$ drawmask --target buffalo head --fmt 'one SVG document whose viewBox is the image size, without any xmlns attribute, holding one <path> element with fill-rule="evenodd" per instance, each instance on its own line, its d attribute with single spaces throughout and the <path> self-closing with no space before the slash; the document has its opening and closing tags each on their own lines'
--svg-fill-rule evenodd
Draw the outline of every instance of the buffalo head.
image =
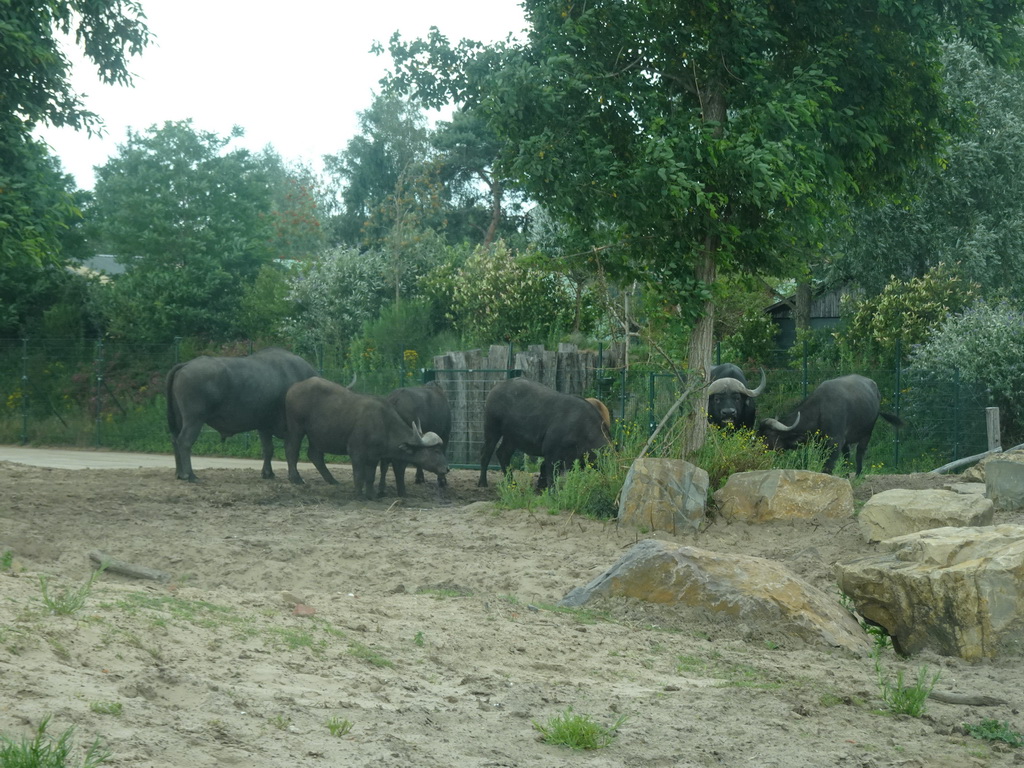
<svg viewBox="0 0 1024 768">
<path fill-rule="evenodd" d="M 708 413 L 711 423 L 721 426 L 731 425 L 737 427 L 752 428 L 755 409 L 752 399 L 760 395 L 764 390 L 766 382 L 765 372 L 761 368 L 761 381 L 755 389 L 748 388 L 745 382 L 735 378 L 727 377 L 713 380 L 708 387 Z"/>
</svg>

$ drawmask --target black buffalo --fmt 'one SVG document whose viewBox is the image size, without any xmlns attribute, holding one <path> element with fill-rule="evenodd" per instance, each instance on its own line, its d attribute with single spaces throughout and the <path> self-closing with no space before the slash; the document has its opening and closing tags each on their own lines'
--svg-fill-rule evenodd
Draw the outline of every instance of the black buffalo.
<svg viewBox="0 0 1024 768">
<path fill-rule="evenodd" d="M 386 399 L 395 409 L 406 423 L 410 425 L 417 423 L 424 432 L 434 432 L 442 439 L 443 449 L 447 447 L 452 429 L 452 416 L 448 399 L 444 392 L 438 385 L 432 383 L 424 386 L 399 388 L 388 394 Z M 380 471 L 379 494 L 384 494 L 389 463 L 393 465 L 393 469 L 397 488 L 404 488 L 405 463 L 391 460 L 386 457 L 380 461 Z M 425 482 L 423 467 L 416 467 L 415 483 L 420 484 Z M 446 476 L 440 473 L 437 477 L 439 489 L 446 486 Z"/>
<path fill-rule="evenodd" d="M 708 389 L 708 413 L 709 421 L 719 427 L 732 426 L 738 428 L 754 429 L 756 422 L 756 407 L 755 398 L 764 392 L 765 385 L 765 374 L 762 368 L 760 385 L 754 389 L 749 388 L 743 372 L 734 364 L 727 363 L 713 366 L 710 373 L 710 383 Z"/>
<path fill-rule="evenodd" d="M 537 490 L 552 486 L 554 473 L 564 471 L 575 463 L 588 461 L 597 450 L 609 444 L 602 415 L 594 405 L 579 397 L 563 394 L 541 384 L 522 378 L 501 381 L 493 387 L 486 398 L 484 410 L 484 442 L 481 453 L 481 470 L 478 486 L 487 486 L 487 466 L 496 447 L 500 468 L 507 474 L 512 456 L 517 449 L 526 454 L 543 458 Z"/>
<path fill-rule="evenodd" d="M 447 474 L 448 468 L 441 437 L 432 432 L 423 433 L 417 425 L 408 425 L 391 404 L 383 398 L 355 393 L 342 386 L 319 377 L 314 377 L 293 385 L 284 398 L 288 433 L 285 446 L 290 481 L 301 485 L 303 481 L 297 470 L 299 451 L 304 437 L 308 437 L 308 457 L 327 483 L 338 484 L 323 461 L 325 453 L 349 455 L 357 494 L 372 498 L 377 465 L 382 459 L 416 465 L 439 475 Z M 405 494 L 404 482 L 396 482 L 399 497 Z"/>
<path fill-rule="evenodd" d="M 832 473 L 841 453 L 849 461 L 850 445 L 857 445 L 855 475 L 861 475 L 864 456 L 875 424 L 879 415 L 897 427 L 902 425 L 902 420 L 896 415 L 880 411 L 881 397 L 876 383 L 867 377 L 851 374 L 823 382 L 792 412 L 781 421 L 771 418 L 763 420 L 759 431 L 772 449 L 792 449 L 803 443 L 809 436 L 820 434 L 834 447 L 824 466 L 825 472 Z"/>
<path fill-rule="evenodd" d="M 173 367 L 168 374 L 166 384 L 168 424 L 174 450 L 177 478 L 192 481 L 197 479 L 191 464 L 191 449 L 204 424 L 208 424 L 220 433 L 222 438 L 257 429 L 261 440 L 263 459 L 262 477 L 272 479 L 273 436 L 285 438 L 286 428 L 284 406 L 285 394 L 293 384 L 316 375 L 316 371 L 303 359 L 280 348 L 268 348 L 248 357 L 221 357 L 201 356 Z"/>
</svg>

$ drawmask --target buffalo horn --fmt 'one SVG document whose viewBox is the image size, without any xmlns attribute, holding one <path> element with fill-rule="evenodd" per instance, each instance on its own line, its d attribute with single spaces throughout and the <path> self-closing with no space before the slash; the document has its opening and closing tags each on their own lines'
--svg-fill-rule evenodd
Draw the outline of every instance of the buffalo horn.
<svg viewBox="0 0 1024 768">
<path fill-rule="evenodd" d="M 762 368 L 762 377 L 760 385 L 754 390 L 749 389 L 747 386 L 737 379 L 728 377 L 717 379 L 709 384 L 708 389 L 708 394 L 712 395 L 724 392 L 739 392 L 744 394 L 749 397 L 755 397 L 762 393 L 765 385 L 765 376 Z"/>
<path fill-rule="evenodd" d="M 800 415 L 799 411 L 793 425 L 788 426 L 773 418 L 767 418 L 762 422 L 763 426 L 782 432 L 788 432 L 793 430 L 800 422 Z"/>
<path fill-rule="evenodd" d="M 431 431 L 423 434 L 419 420 L 414 420 L 411 426 L 416 437 L 423 446 L 431 446 L 443 444 L 443 440 L 437 434 Z"/>
</svg>

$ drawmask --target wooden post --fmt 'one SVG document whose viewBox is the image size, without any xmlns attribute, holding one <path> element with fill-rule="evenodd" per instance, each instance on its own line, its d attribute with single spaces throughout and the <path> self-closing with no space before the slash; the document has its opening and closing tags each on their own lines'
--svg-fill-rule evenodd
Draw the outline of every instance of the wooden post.
<svg viewBox="0 0 1024 768">
<path fill-rule="evenodd" d="M 1000 415 L 999 417 L 999 407 L 986 407 L 986 422 L 989 451 L 1001 451 Z"/>
</svg>

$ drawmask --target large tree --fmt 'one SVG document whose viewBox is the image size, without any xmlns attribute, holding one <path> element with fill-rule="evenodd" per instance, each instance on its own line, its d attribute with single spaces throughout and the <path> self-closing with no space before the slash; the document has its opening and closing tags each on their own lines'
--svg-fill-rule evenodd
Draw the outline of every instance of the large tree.
<svg viewBox="0 0 1024 768">
<path fill-rule="evenodd" d="M 870 294 L 879 294 L 893 276 L 905 280 L 921 276 L 940 263 L 956 266 L 958 274 L 985 287 L 987 296 L 1020 296 L 1024 290 L 1024 82 L 1016 71 L 986 61 L 979 52 L 962 40 L 949 40 L 944 46 L 944 79 L 950 107 L 962 117 L 961 124 L 939 163 L 919 167 L 910 177 L 903 198 L 875 206 L 863 205 L 853 208 L 848 232 L 830 242 L 826 253 L 832 258 L 831 279 L 839 283 L 854 283 Z"/>
<path fill-rule="evenodd" d="M 88 227 L 98 249 L 116 255 L 127 271 L 111 285 L 110 332 L 115 335 L 157 341 L 185 335 L 223 340 L 236 332 L 238 301 L 264 265 L 280 254 L 273 246 L 282 244 L 276 228 L 275 204 L 283 197 L 273 183 L 288 181 L 274 152 L 253 155 L 248 150 L 228 147 L 241 132 L 238 128 L 228 137 L 196 130 L 190 121 L 172 122 L 140 132 L 130 131 L 118 154 L 98 169 L 93 204 L 87 209 Z"/>
<path fill-rule="evenodd" d="M 58 259 L 61 232 L 78 212 L 73 197 L 63 186 L 54 184 L 47 149 L 31 135 L 40 123 L 94 131 L 101 128 L 101 119 L 89 110 L 69 83 L 70 64 L 61 47 L 61 39 L 73 39 L 93 64 L 104 82 L 129 85 L 128 58 L 141 52 L 150 39 L 141 5 L 133 0 L 22 0 L 0 3 L 0 265 L 22 264 L 31 266 Z"/>
<path fill-rule="evenodd" d="M 704 377 L 711 361 L 714 308 L 711 289 L 721 273 L 799 274 L 799 254 L 815 243 L 837 200 L 884 194 L 899 187 L 907 170 L 936 155 L 949 127 L 941 85 L 940 38 L 956 32 L 995 59 L 1010 60 L 1019 54 L 1020 0 L 959 4 L 930 0 L 795 0 L 767 3 L 756 0 L 590 0 L 524 0 L 530 30 L 526 42 L 484 46 L 466 40 L 454 47 L 435 29 L 426 40 L 407 43 L 395 36 L 389 47 L 396 68 L 388 87 L 412 93 L 432 107 L 450 100 L 482 110 L 504 143 L 502 164 L 547 210 L 589 232 L 601 224 L 613 230 L 618 248 L 604 252 L 606 269 L 659 290 L 695 322 L 687 353 L 690 372 Z M 693 417 L 685 451 L 703 442 L 705 420 Z"/>
</svg>

